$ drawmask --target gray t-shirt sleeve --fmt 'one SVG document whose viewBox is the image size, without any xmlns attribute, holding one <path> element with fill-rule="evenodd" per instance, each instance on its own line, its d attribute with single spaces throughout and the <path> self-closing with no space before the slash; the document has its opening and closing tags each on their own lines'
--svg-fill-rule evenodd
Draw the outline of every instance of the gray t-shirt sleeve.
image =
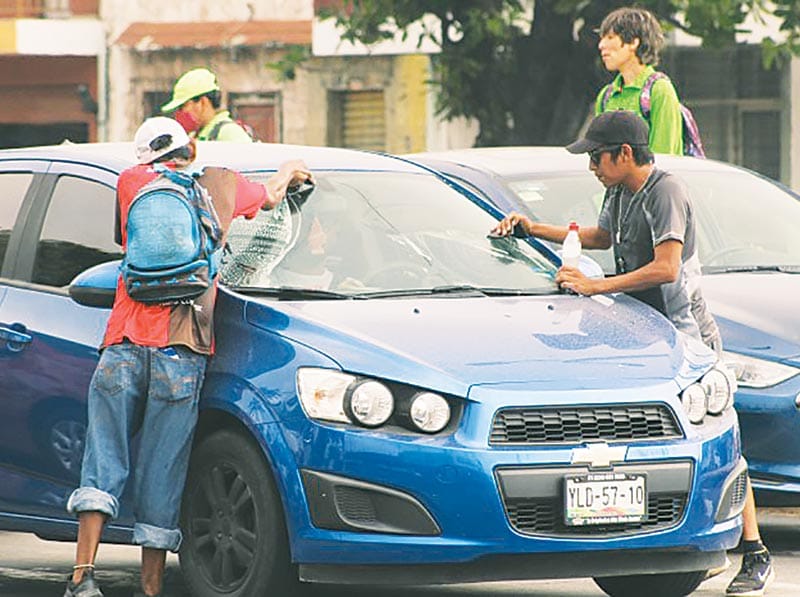
<svg viewBox="0 0 800 597">
<path fill-rule="evenodd" d="M 658 181 L 649 192 L 643 203 L 643 210 L 651 228 L 654 247 L 667 240 L 677 240 L 684 244 L 687 225 L 690 215 L 690 202 L 686 187 L 677 177 L 667 174 Z"/>
<path fill-rule="evenodd" d="M 605 193 L 601 210 L 598 216 L 598 227 L 612 233 L 612 216 L 611 209 L 612 199 L 611 201 L 612 194 L 608 188 Z"/>
</svg>

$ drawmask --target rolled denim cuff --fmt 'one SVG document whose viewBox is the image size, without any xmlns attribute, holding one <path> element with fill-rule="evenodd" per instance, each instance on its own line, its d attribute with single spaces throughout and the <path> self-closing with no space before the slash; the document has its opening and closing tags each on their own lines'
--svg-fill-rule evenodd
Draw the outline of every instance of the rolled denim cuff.
<svg viewBox="0 0 800 597">
<path fill-rule="evenodd" d="M 133 543 L 149 548 L 168 550 L 173 552 L 177 552 L 182 541 L 182 532 L 178 529 L 171 530 L 141 523 L 135 523 L 133 535 Z"/>
<path fill-rule="evenodd" d="M 69 513 L 76 515 L 82 512 L 93 511 L 100 512 L 107 515 L 112 519 L 116 519 L 119 512 L 119 502 L 114 496 L 104 491 L 91 487 L 80 487 L 72 492 L 67 502 L 66 508 Z"/>
</svg>

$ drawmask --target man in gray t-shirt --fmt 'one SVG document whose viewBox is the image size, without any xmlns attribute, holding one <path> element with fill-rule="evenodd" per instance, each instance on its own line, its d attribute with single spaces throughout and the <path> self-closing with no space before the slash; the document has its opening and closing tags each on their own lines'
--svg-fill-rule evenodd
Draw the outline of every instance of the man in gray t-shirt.
<svg viewBox="0 0 800 597">
<path fill-rule="evenodd" d="M 576 268 L 561 267 L 555 280 L 563 287 L 584 295 L 624 292 L 649 304 L 667 316 L 679 330 L 703 341 L 717 352 L 721 352 L 721 341 L 717 326 L 707 307 L 700 290 L 700 266 L 696 251 L 694 222 L 692 205 L 684 184 L 676 177 L 655 167 L 648 143 L 648 125 L 634 112 L 614 111 L 598 115 L 591 123 L 584 137 L 566 148 L 573 153 L 589 153 L 590 168 L 607 189 L 597 227 L 581 227 L 579 234 L 583 248 L 606 249 L 613 246 L 617 272 L 617 276 L 601 279 L 589 279 Z M 567 228 L 533 221 L 521 214 L 511 213 L 491 232 L 501 235 L 510 234 L 516 224 L 521 225 L 529 235 L 560 243 L 566 238 Z"/>
<path fill-rule="evenodd" d="M 700 289 L 700 264 L 697 256 L 695 226 L 692 205 L 683 181 L 667 172 L 652 166 L 642 187 L 636 192 L 621 184 L 607 189 L 602 210 L 598 219 L 598 227 L 611 232 L 617 275 L 623 274 L 646 266 L 655 260 L 656 247 L 667 241 L 675 241 L 681 244 L 679 272 L 677 278 L 646 289 L 627 292 L 664 313 L 678 329 L 703 340 L 706 344 L 719 351 L 721 344 L 718 328 L 703 299 Z"/>
<path fill-rule="evenodd" d="M 648 125 L 634 112 L 616 111 L 601 114 L 593 119 L 584 137 L 566 148 L 573 153 L 589 153 L 590 169 L 607 189 L 597 227 L 581 227 L 579 234 L 583 246 L 590 249 L 614 248 L 617 276 L 601 279 L 587 279 L 577 268 L 561 267 L 555 280 L 563 287 L 585 295 L 618 292 L 625 292 L 653 306 L 667 316 L 677 328 L 703 341 L 721 355 L 722 345 L 718 328 L 704 301 L 699 286 L 700 266 L 696 250 L 695 225 L 692 205 L 684 184 L 676 177 L 655 167 L 653 156 L 648 146 Z M 752 487 L 748 481 L 743 517 L 742 567 L 726 590 L 726 595 L 761 595 L 774 576 L 769 550 L 761 542 Z M 518 224 L 530 235 L 562 244 L 567 234 L 568 228 L 535 222 L 518 213 L 512 213 L 500 222 L 491 233 L 508 236 Z"/>
</svg>

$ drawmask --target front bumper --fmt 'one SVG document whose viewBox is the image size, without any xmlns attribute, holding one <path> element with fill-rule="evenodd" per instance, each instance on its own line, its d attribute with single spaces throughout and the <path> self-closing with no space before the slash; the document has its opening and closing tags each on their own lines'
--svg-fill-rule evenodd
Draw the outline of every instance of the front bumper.
<svg viewBox="0 0 800 597">
<path fill-rule="evenodd" d="M 426 585 L 561 578 L 624 576 L 646 573 L 651 574 L 708 570 L 723 565 L 726 555 L 724 550 L 714 551 L 640 549 L 632 553 L 628 550 L 589 552 L 585 551 L 518 555 L 490 555 L 465 563 L 448 564 L 380 565 L 368 566 L 356 565 L 304 564 L 299 565 L 299 576 L 302 581 L 335 584 L 379 585 Z"/>
<path fill-rule="evenodd" d="M 665 466 L 680 469 L 671 482 L 688 483 L 685 504 L 678 518 L 663 527 L 637 529 L 630 533 L 580 534 L 569 536 L 523 532 L 512 524 L 498 481 L 498 472 L 511 470 L 534 471 L 571 469 L 572 445 L 499 449 L 471 444 L 462 437 L 412 437 L 350 427 L 309 424 L 300 439 L 286 444 L 305 447 L 291 453 L 298 462 L 297 470 L 280 469 L 293 558 L 305 579 L 332 583 L 363 576 L 359 582 L 372 582 L 373 570 L 390 569 L 377 575 L 389 582 L 391 569 L 403 577 L 402 566 L 421 566 L 431 574 L 411 575 L 420 582 L 459 582 L 538 577 L 531 567 L 518 568 L 517 558 L 536 560 L 549 577 L 566 576 L 566 572 L 549 564 L 549 558 L 563 558 L 575 567 L 573 554 L 582 553 L 588 569 L 599 574 L 694 570 L 717 566 L 724 551 L 736 545 L 742 529 L 738 509 L 725 519 L 718 520 L 719 506 L 744 468 L 734 413 L 719 420 L 714 433 L 699 437 L 629 444 L 624 465 L 634 467 Z M 368 497 L 374 486 L 395 505 L 370 507 Z M 347 479 L 349 497 L 338 505 L 334 503 L 337 479 Z M 417 531 L 403 527 L 408 517 L 395 515 L 406 507 L 417 511 Z M 277 440 L 274 427 L 264 433 Z M 326 483 L 308 483 L 308 478 L 323 479 Z"/>
<path fill-rule="evenodd" d="M 735 396 L 735 403 L 741 429 L 744 455 L 748 462 L 751 481 L 759 503 L 781 505 L 800 505 L 800 440 L 796 431 L 800 427 L 800 376 L 796 376 L 774 387 L 759 389 L 740 387 Z"/>
</svg>

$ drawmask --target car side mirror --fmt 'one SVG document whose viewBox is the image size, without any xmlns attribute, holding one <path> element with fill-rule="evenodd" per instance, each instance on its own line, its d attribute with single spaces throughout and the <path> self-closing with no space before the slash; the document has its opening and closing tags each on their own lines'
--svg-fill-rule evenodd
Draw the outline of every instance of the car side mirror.
<svg viewBox="0 0 800 597">
<path fill-rule="evenodd" d="M 120 268 L 121 260 L 115 260 L 96 265 L 78 274 L 69 284 L 68 291 L 72 300 L 84 306 L 106 308 L 112 308 L 115 297 L 116 289 Z"/>
</svg>

